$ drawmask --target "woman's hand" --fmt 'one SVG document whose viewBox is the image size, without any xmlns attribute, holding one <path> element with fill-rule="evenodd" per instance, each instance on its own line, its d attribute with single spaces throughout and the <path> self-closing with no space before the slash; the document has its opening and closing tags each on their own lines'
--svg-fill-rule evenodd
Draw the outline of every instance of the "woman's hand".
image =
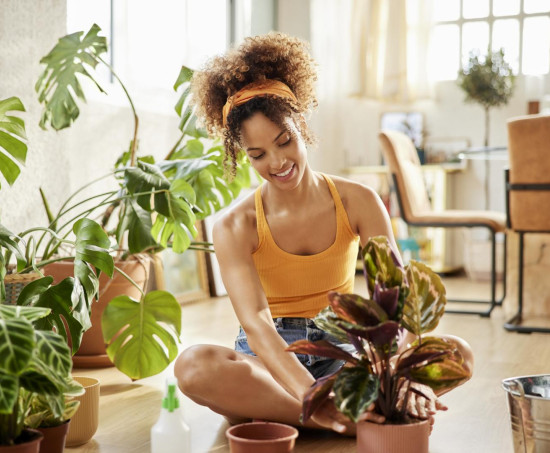
<svg viewBox="0 0 550 453">
<path fill-rule="evenodd" d="M 334 403 L 333 397 L 331 396 L 315 411 L 311 418 L 316 423 L 321 426 L 331 429 L 341 434 L 352 436 L 354 436 L 356 432 L 356 424 L 338 410 Z M 382 416 L 373 412 L 374 404 L 372 404 L 364 414 L 360 417 L 360 421 L 368 421 L 376 423 L 383 423 L 386 419 Z"/>
<path fill-rule="evenodd" d="M 423 420 L 429 420 L 431 430 L 435 421 L 434 416 L 438 410 L 446 411 L 448 408 L 438 398 L 432 389 L 428 386 L 417 383 L 411 383 L 411 387 L 417 390 L 425 396 L 423 396 L 411 390 L 407 404 L 407 412 L 409 416 Z M 400 393 L 401 407 L 405 398 L 405 391 L 403 388 Z"/>
</svg>

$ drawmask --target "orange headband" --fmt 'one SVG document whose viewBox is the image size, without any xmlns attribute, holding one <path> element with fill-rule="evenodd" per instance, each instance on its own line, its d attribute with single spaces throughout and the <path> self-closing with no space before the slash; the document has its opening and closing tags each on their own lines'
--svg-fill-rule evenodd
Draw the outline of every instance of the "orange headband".
<svg viewBox="0 0 550 453">
<path fill-rule="evenodd" d="M 227 122 L 227 118 L 231 110 L 235 107 L 243 104 L 255 97 L 266 95 L 273 95 L 291 100 L 297 103 L 297 99 L 294 94 L 287 85 L 282 82 L 275 80 L 267 79 L 260 81 L 250 83 L 228 98 L 228 99 L 222 110 L 223 122 L 223 126 L 225 126 Z"/>
</svg>

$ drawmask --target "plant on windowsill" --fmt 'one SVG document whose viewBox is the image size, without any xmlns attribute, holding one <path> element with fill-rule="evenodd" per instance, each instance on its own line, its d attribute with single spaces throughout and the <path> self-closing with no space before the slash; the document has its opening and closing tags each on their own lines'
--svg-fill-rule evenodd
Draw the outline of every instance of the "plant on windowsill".
<svg viewBox="0 0 550 453">
<path fill-rule="evenodd" d="M 33 400 L 40 398 L 45 409 L 57 418 L 62 418 L 64 414 L 68 416 L 73 407 L 66 405 L 66 397 L 83 394 L 82 386 L 71 378 L 72 363 L 70 350 L 64 338 L 50 329 L 44 330 L 37 327 L 36 323 L 51 311 L 47 308 L 37 307 L 0 305 L 0 386 L 1 390 L 0 407 L 0 451 L 16 452 L 18 447 L 27 448 L 21 451 L 38 453 L 41 433 L 25 428 L 25 421 L 32 411 Z M 35 447 L 32 451 L 27 443 L 31 443 Z"/>
<path fill-rule="evenodd" d="M 115 256 L 114 272 L 128 279 L 138 290 L 137 297 L 123 294 L 103 302 L 109 303 L 99 323 L 95 323 L 88 331 L 99 330 L 101 347 L 119 369 L 134 380 L 160 373 L 176 357 L 181 325 L 181 308 L 173 296 L 167 291 L 147 292 L 121 269 L 133 257 L 152 256 L 168 247 L 181 254 L 187 249 L 212 251 L 209 243 L 193 241 L 197 234 L 195 223 L 230 203 L 242 189 L 250 185 L 249 167 L 242 156 L 236 177 L 229 183 L 223 177 L 223 148 L 218 141 L 208 139 L 204 131 L 195 126 L 196 117 L 190 104 L 189 87 L 193 71 L 183 66 L 174 89 L 183 92 L 175 108 L 180 118 L 180 137 L 160 163 L 151 156 L 138 157 L 138 118 L 132 99 L 114 71 L 113 76 L 119 82 L 127 96 L 134 118 L 134 132 L 127 151 L 119 158 L 112 171 L 72 193 L 55 215 L 41 190 L 49 224 L 46 228 L 54 234 L 43 234 L 35 239 L 34 250 L 40 250 L 40 259 L 36 260 L 34 267 L 39 268 L 54 261 L 68 260 L 73 254 L 72 248 L 64 246 L 76 223 L 85 218 L 96 216 L 109 237 L 110 249 Z M 82 38 L 82 31 L 62 37 L 50 53 L 40 61 L 47 66 L 36 85 L 39 100 L 44 106 L 40 125 L 58 130 L 68 127 L 80 116 L 76 98 L 86 100 L 77 75 L 91 80 L 102 90 L 93 77 L 93 71 L 99 63 L 108 66 L 100 56 L 107 50 L 105 38 L 98 36 L 100 29 L 95 24 Z M 104 191 L 104 183 L 110 179 L 114 182 L 116 189 Z M 97 303 L 90 300 L 86 308 L 101 313 Z M 30 232 L 19 239 L 29 245 L 34 240 Z M 82 196 L 94 186 L 102 188 L 90 196 Z M 17 272 L 27 272 L 30 266 L 18 266 Z M 61 302 L 71 312 L 70 298 Z"/>
<path fill-rule="evenodd" d="M 345 361 L 349 365 L 332 375 L 318 379 L 304 398 L 302 420 L 306 421 L 327 398 L 333 397 L 336 408 L 356 423 L 373 402 L 377 413 L 384 416 L 386 421 L 383 426 L 361 421 L 357 427 L 358 452 L 411 453 L 427 453 L 429 429 L 428 422 L 418 423 L 407 414 L 407 402 L 413 393 L 427 398 L 419 384 L 427 386 L 439 393 L 450 390 L 469 378 L 469 372 L 464 364 L 464 360 L 456 345 L 451 340 L 423 335 L 435 329 L 444 311 L 446 302 L 445 289 L 439 277 L 428 266 L 412 260 L 406 267 L 402 267 L 385 237 L 379 236 L 369 240 L 363 252 L 368 288 L 372 298 L 367 299 L 355 294 L 329 293 L 330 305 L 314 318 L 317 325 L 343 342 L 352 344 L 357 352 L 351 354 L 326 341 L 312 342 L 301 340 L 290 345 L 288 350 L 297 353 L 312 354 Z M 393 450 L 386 444 L 385 450 L 368 449 L 375 446 L 373 430 L 394 429 L 396 425 L 419 428 L 421 438 L 417 440 L 408 439 L 403 450 Z M 416 339 L 411 345 L 401 345 L 405 332 L 413 333 Z M 400 436 L 392 432 L 389 437 L 398 440 Z"/>
</svg>

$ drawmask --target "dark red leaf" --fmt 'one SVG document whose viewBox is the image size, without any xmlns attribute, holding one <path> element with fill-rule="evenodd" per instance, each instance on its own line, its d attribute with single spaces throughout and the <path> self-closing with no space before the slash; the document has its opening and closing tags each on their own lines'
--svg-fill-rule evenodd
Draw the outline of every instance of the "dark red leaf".
<svg viewBox="0 0 550 453">
<path fill-rule="evenodd" d="M 307 392 L 304 398 L 302 406 L 301 422 L 304 424 L 319 407 L 329 396 L 337 376 L 341 371 L 340 369 L 339 371 L 331 375 L 323 377 L 318 379 Z"/>
<path fill-rule="evenodd" d="M 331 343 L 325 340 L 311 342 L 307 340 L 298 340 L 287 347 L 286 350 L 292 352 L 319 356 L 339 360 L 343 360 L 357 365 L 358 360 L 350 354 Z"/>
</svg>

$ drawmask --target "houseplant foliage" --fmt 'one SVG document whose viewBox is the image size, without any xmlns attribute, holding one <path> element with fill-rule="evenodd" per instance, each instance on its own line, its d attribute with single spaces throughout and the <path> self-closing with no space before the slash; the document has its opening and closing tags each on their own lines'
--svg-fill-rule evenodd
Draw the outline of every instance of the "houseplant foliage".
<svg viewBox="0 0 550 453">
<path fill-rule="evenodd" d="M 507 104 L 514 92 L 515 78 L 511 67 L 505 60 L 504 50 L 500 49 L 494 52 L 489 49 L 486 56 L 480 57 L 476 52 L 470 52 L 468 63 L 459 71 L 457 81 L 458 85 L 466 94 L 465 101 L 478 103 L 485 109 L 485 129 L 484 146 L 488 146 L 489 140 L 489 112 L 492 107 L 498 107 Z"/>
<path fill-rule="evenodd" d="M 20 166 L 25 163 L 27 152 L 27 146 L 25 142 L 26 136 L 24 121 L 16 116 L 8 114 L 8 112 L 15 111 L 25 111 L 24 107 L 20 99 L 16 97 L 11 97 L 6 99 L 0 100 L 0 172 L 9 185 L 13 184 L 21 172 Z"/>
<path fill-rule="evenodd" d="M 71 353 L 64 338 L 50 330 L 42 330 L 36 327 L 36 323 L 50 312 L 48 308 L 36 307 L 27 307 L 0 305 L 0 445 L 13 445 L 19 440 L 25 426 L 25 420 L 31 409 L 31 402 L 34 397 L 41 398 L 45 406 L 55 417 L 61 417 L 66 410 L 65 399 L 68 395 L 75 396 L 83 393 L 83 388 L 71 378 Z"/>
<path fill-rule="evenodd" d="M 301 340 L 289 346 L 289 351 L 322 356 L 346 361 L 350 365 L 331 375 L 317 380 L 304 398 L 302 419 L 307 420 L 324 401 L 332 395 L 337 409 L 356 422 L 373 402 L 377 413 L 383 415 L 389 424 L 407 424 L 413 421 L 407 412 L 407 402 L 413 392 L 427 397 L 417 388 L 415 384 L 427 385 L 438 393 L 454 388 L 469 377 L 463 358 L 454 343 L 445 339 L 424 335 L 435 329 L 443 313 L 446 301 L 444 288 L 439 277 L 424 264 L 412 260 L 404 269 L 391 249 L 387 238 L 381 236 L 370 239 L 363 251 L 370 300 L 354 294 L 341 294 L 333 292 L 329 294 L 330 305 L 315 318 L 316 324 L 345 343 L 352 343 L 357 353 L 351 354 L 324 340 L 313 342 Z M 405 330 L 415 335 L 416 339 L 410 346 L 400 345 Z"/>
<path fill-rule="evenodd" d="M 133 115 L 134 129 L 128 148 L 117 160 L 112 171 L 79 189 L 54 214 L 43 194 L 50 229 L 55 231 L 58 237 L 66 238 L 74 222 L 84 217 L 96 217 L 109 236 L 118 261 L 143 253 L 151 255 L 170 247 L 179 254 L 189 249 L 211 251 L 210 244 L 194 240 L 197 235 L 196 222 L 225 206 L 238 196 L 242 188 L 250 185 L 249 166 L 244 158 L 235 178 L 231 181 L 224 180 L 223 170 L 223 148 L 218 140 L 209 139 L 204 130 L 198 128 L 191 104 L 190 83 L 193 71 L 183 66 L 173 88 L 180 94 L 175 110 L 180 119 L 180 137 L 160 162 L 151 155 L 138 155 L 139 118 L 130 94 L 115 72 L 101 57 L 107 50 L 106 38 L 99 36 L 100 29 L 95 23 L 87 33 L 79 32 L 64 36 L 41 61 L 45 68 L 35 87 L 44 108 L 40 123 L 41 127 L 60 130 L 70 126 L 79 116 L 78 101 L 86 101 L 80 79 L 88 77 L 101 92 L 106 92 L 93 77 L 96 65 L 104 65 L 108 67 L 126 95 Z M 178 303 L 170 293 L 162 290 L 147 294 L 140 288 L 142 295 L 140 301 L 124 296 L 115 298 L 104 311 L 102 322 L 104 338 L 108 344 L 107 353 L 116 366 L 134 380 L 161 372 L 176 357 L 181 325 L 181 311 Z M 41 239 L 44 249 L 43 259 L 54 259 L 62 250 L 58 239 Z M 94 187 L 102 187 L 98 194 L 85 198 L 80 195 Z M 105 181 L 115 181 L 113 190 L 104 191 Z M 122 272 L 115 264 L 115 271 Z"/>
</svg>

